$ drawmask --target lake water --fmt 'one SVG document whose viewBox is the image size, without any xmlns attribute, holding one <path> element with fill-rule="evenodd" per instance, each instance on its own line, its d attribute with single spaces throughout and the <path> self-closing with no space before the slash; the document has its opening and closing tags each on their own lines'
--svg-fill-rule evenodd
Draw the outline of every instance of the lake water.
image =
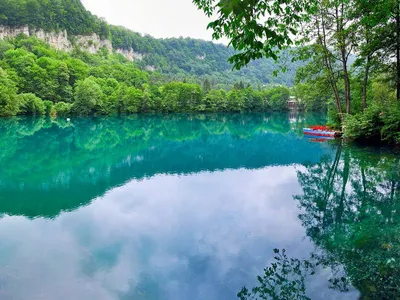
<svg viewBox="0 0 400 300">
<path fill-rule="evenodd" d="M 70 123 L 62 119 L 28 118 L 0 119 L 0 299 L 203 299 L 212 300 L 237 299 L 238 292 L 245 286 L 258 297 L 286 299 L 394 299 L 399 296 L 400 272 L 400 157 L 383 149 L 361 148 L 336 142 L 321 142 L 303 137 L 301 128 L 307 124 L 318 124 L 324 121 L 320 115 L 250 114 L 246 115 L 195 115 L 137 116 L 118 118 L 73 118 Z"/>
</svg>

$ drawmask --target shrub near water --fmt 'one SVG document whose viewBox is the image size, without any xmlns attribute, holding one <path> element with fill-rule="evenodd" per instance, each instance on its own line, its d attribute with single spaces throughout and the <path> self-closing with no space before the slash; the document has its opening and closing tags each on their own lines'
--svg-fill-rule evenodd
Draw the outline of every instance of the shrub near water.
<svg viewBox="0 0 400 300">
<path fill-rule="evenodd" d="M 344 137 L 357 141 L 376 142 L 383 142 L 391 144 L 400 144 L 400 104 L 396 98 L 395 90 L 385 83 L 379 82 L 373 82 L 373 86 L 371 98 L 365 111 L 350 115 L 345 118 L 343 125 Z"/>
<path fill-rule="evenodd" d="M 58 102 L 52 107 L 51 111 L 51 115 L 54 116 L 66 116 L 71 114 L 72 104 L 63 102 Z"/>
<path fill-rule="evenodd" d="M 400 144 L 400 106 L 398 103 L 394 103 L 388 106 L 382 106 L 374 104 L 367 108 L 364 112 L 353 115 L 348 115 L 345 119 L 343 125 L 344 137 L 358 141 L 384 141 L 393 144 Z"/>
<path fill-rule="evenodd" d="M 44 115 L 46 111 L 46 107 L 43 101 L 44 100 L 42 100 L 31 93 L 27 94 L 22 94 L 18 95 L 20 106 L 19 114 L 26 115 Z"/>
<path fill-rule="evenodd" d="M 348 115 L 345 117 L 343 125 L 344 135 L 347 138 L 357 140 L 378 140 L 380 137 L 380 130 L 383 125 L 380 117 L 381 109 L 376 105 L 372 105 L 363 112 L 365 113 L 361 113 L 353 115 Z"/>
<path fill-rule="evenodd" d="M 388 143 L 393 143 L 400 144 L 400 104 L 396 104 L 398 105 L 392 105 L 392 108 L 387 110 L 387 111 L 382 114 L 381 118 L 384 124 L 381 130 L 382 140 L 390 142 Z"/>
<path fill-rule="evenodd" d="M 47 115 L 51 115 L 52 107 L 53 109 L 53 103 L 51 101 L 45 100 L 47 101 L 42 101 L 44 102 L 45 110 L 45 114 Z"/>
</svg>

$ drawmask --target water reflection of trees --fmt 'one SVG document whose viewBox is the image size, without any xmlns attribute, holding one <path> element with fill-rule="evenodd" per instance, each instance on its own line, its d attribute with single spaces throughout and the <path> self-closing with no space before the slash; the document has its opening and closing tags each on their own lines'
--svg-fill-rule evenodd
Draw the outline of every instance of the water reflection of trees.
<svg viewBox="0 0 400 300">
<path fill-rule="evenodd" d="M 85 165 L 106 171 L 111 165 L 118 164 L 126 157 L 138 154 L 142 151 L 160 146 L 166 150 L 170 150 L 165 144 L 184 142 L 189 143 L 196 141 L 221 137 L 230 137 L 223 142 L 229 143 L 243 139 L 254 145 L 253 139 L 265 133 L 288 134 L 292 129 L 286 114 L 216 115 L 209 115 L 172 115 L 147 117 L 139 116 L 133 116 L 122 118 L 98 118 L 94 119 L 86 118 L 77 119 L 70 123 L 62 119 L 30 118 L 13 118 L 0 120 L 0 146 L 2 150 L 0 154 L 0 177 L 3 182 L 10 178 L 36 179 L 42 183 L 44 178 L 49 178 L 52 173 L 56 177 L 62 171 L 63 176 L 57 180 L 68 180 L 71 172 L 75 172 Z M 93 172 L 102 176 L 105 172 Z M 303 123 L 299 123 L 297 127 L 301 127 Z M 209 144 L 214 144 L 211 139 Z M 277 143 L 281 139 L 276 138 Z M 299 118 L 299 122 L 304 119 Z"/>
<path fill-rule="evenodd" d="M 309 260 L 302 260 L 295 258 L 289 258 L 286 254 L 285 250 L 274 249 L 275 257 L 274 256 L 275 261 L 268 267 L 264 270 L 264 274 L 257 277 L 259 284 L 250 291 L 245 286 L 238 294 L 238 298 L 242 300 L 259 299 L 309 299 L 306 294 L 306 285 L 305 283 L 306 277 L 314 275 L 317 265 Z"/>
<path fill-rule="evenodd" d="M 74 209 L 89 202 L 112 188 L 133 179 L 140 179 L 158 174 L 184 174 L 218 170 L 244 168 L 255 169 L 274 164 L 284 165 L 302 162 L 312 157 L 316 162 L 326 149 L 298 138 L 293 132 L 293 127 L 300 128 L 306 120 L 300 116 L 291 124 L 286 114 L 232 114 L 184 115 L 186 114 L 97 118 L 77 118 L 68 123 L 65 119 L 31 118 L 20 118 L 0 119 L 0 166 L 0 212 L 21 215 L 54 217 L 62 211 Z"/>
<path fill-rule="evenodd" d="M 324 259 L 328 262 L 332 261 L 344 265 L 349 282 L 361 292 L 362 297 L 380 299 L 392 299 L 399 296 L 400 280 L 400 217 L 398 213 L 400 208 L 400 158 L 395 156 L 377 154 L 372 151 L 339 146 L 333 163 L 325 160 L 314 166 L 308 166 L 305 172 L 299 172 L 299 181 L 303 189 L 303 195 L 296 197 L 304 211 L 300 216 L 303 225 L 314 242 L 328 253 Z"/>
<path fill-rule="evenodd" d="M 299 217 L 308 235 L 317 246 L 318 250 L 307 259 L 301 262 L 295 258 L 287 260 L 290 267 L 274 268 L 275 272 L 265 272 L 264 277 L 259 277 L 259 285 L 245 296 L 242 291 L 238 296 L 242 299 L 307 299 L 306 293 L 302 293 L 301 284 L 304 284 L 304 277 L 295 277 L 298 273 L 310 276 L 317 270 L 317 266 L 328 267 L 332 270 L 343 270 L 345 273 L 332 274 L 329 285 L 333 289 L 346 293 L 351 285 L 359 291 L 361 299 L 400 299 L 400 157 L 389 153 L 383 154 L 373 150 L 356 148 L 338 144 L 336 154 L 332 157 L 325 157 L 317 164 L 306 165 L 304 169 L 298 171 L 298 179 L 303 191 L 302 195 L 294 196 L 302 211 Z M 279 290 L 295 278 L 297 283 L 291 285 L 291 295 L 281 294 L 276 298 L 267 283 L 275 277 L 287 279 L 274 281 Z M 312 267 L 313 272 L 306 272 L 305 264 Z M 279 260 L 272 265 L 279 265 Z"/>
<path fill-rule="evenodd" d="M 64 178 L 69 178 L 69 172 L 85 164 L 93 166 L 93 161 L 97 167 L 107 169 L 112 164 L 120 163 L 123 158 L 166 142 L 178 142 L 182 141 L 191 142 L 204 137 L 228 135 L 234 138 L 251 138 L 263 131 L 285 133 L 290 132 L 290 125 L 285 115 L 276 115 L 256 114 L 249 115 L 174 115 L 147 117 L 139 116 L 132 116 L 124 118 L 98 118 L 94 119 L 84 118 L 73 120 L 72 124 L 62 119 L 30 118 L 13 118 L 0 120 L 0 146 L 2 150 L 0 154 L 1 172 L 1 179 L 17 177 L 26 177 L 31 169 L 32 178 L 39 178 L 41 183 L 48 174 L 58 174 L 62 169 Z M 109 164 L 100 167 L 101 162 Z"/>
</svg>

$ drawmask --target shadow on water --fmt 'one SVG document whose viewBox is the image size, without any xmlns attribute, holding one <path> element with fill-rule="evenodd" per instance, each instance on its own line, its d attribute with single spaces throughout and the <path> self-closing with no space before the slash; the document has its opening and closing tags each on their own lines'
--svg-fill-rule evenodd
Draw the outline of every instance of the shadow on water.
<svg viewBox="0 0 400 300">
<path fill-rule="evenodd" d="M 345 293 L 355 289 L 359 291 L 359 299 L 400 299 L 400 157 L 379 149 L 363 149 L 341 144 L 336 149 L 336 155 L 322 157 L 318 163 L 305 164 L 305 169 L 298 171 L 298 180 L 302 188 L 302 194 L 294 197 L 302 212 L 299 216 L 307 235 L 316 244 L 316 250 L 306 259 L 291 258 L 284 250 L 275 249 L 274 262 L 264 270 L 264 274 L 258 277 L 258 285 L 250 290 L 244 287 L 238 294 L 239 299 L 309 299 L 307 292 L 307 284 L 316 276 L 325 276 L 323 270 L 330 269 L 328 278 L 331 289 Z"/>
<path fill-rule="evenodd" d="M 63 211 L 73 210 L 102 195 L 112 188 L 120 186 L 131 180 L 139 180 L 159 174 L 188 174 L 238 168 L 257 169 L 273 165 L 286 165 L 316 162 L 331 149 L 310 143 L 300 138 L 302 128 L 306 122 L 317 123 L 321 119 L 319 115 L 305 117 L 300 115 L 290 116 L 283 114 L 220 115 L 182 115 L 135 116 L 119 118 L 76 118 L 70 123 L 62 119 L 30 118 L 0 119 L 0 145 L 3 150 L 0 155 L 0 212 L 9 215 L 23 215 L 31 218 L 42 217 L 54 218 Z"/>
</svg>

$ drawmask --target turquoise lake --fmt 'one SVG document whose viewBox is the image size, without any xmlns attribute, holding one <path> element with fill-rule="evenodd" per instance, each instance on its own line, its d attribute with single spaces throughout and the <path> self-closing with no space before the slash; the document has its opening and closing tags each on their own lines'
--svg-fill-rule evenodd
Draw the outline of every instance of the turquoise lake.
<svg viewBox="0 0 400 300">
<path fill-rule="evenodd" d="M 324 116 L 316 114 L 278 114 L 259 114 L 159 115 L 99 118 L 73 118 L 69 123 L 65 119 L 31 118 L 0 119 L 0 299 L 106 299 L 200 299 L 213 300 L 238 299 L 237 295 L 245 285 L 251 294 L 252 287 L 262 286 L 247 299 L 272 299 L 277 295 L 282 299 L 398 299 L 400 295 L 400 155 L 384 148 L 367 148 L 337 141 L 322 142 L 304 137 L 302 133 L 303 126 L 324 123 Z"/>
</svg>

